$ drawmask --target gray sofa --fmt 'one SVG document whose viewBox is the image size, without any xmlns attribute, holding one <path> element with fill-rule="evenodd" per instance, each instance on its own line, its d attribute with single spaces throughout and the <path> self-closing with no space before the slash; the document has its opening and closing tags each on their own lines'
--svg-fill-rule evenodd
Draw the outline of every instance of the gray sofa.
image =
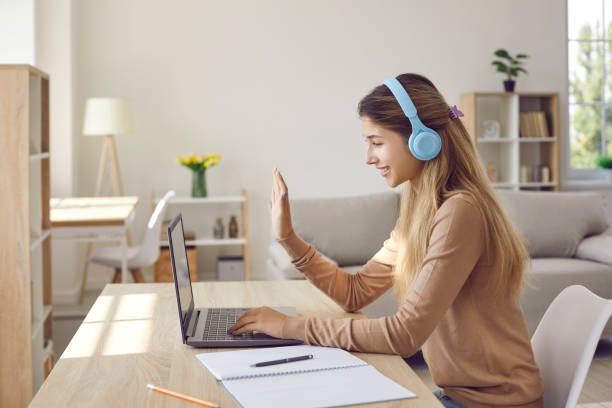
<svg viewBox="0 0 612 408">
<path fill-rule="evenodd" d="M 530 192 L 498 191 L 498 196 L 509 217 L 526 241 L 531 258 L 527 273 L 529 284 L 522 293 L 520 301 L 524 312 L 529 332 L 532 334 L 549 304 L 562 289 L 573 284 L 582 284 L 604 298 L 612 298 L 612 235 L 604 234 L 608 227 L 605 215 L 604 198 L 601 194 L 589 192 Z M 389 192 L 356 197 L 291 199 L 291 206 L 294 228 L 305 240 L 313 244 L 322 254 L 345 270 L 354 273 L 377 252 L 393 228 L 399 212 L 399 193 Z M 302 274 L 293 267 L 283 248 L 273 240 L 268 253 L 268 274 L 270 279 L 303 279 Z M 371 318 L 393 314 L 398 306 L 389 290 L 384 296 L 364 308 L 363 312 Z M 612 322 L 608 322 L 602 338 L 612 338 Z"/>
</svg>

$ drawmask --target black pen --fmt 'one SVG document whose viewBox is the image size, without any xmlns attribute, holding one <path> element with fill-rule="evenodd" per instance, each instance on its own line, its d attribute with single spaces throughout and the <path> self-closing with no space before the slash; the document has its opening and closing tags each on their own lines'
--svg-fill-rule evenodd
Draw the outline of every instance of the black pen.
<svg viewBox="0 0 612 408">
<path fill-rule="evenodd" d="M 303 355 L 305 356 L 301 356 L 269 361 L 261 362 L 257 363 L 252 366 L 256 367 L 261 367 L 286 363 L 300 361 L 311 359 L 313 358 L 313 355 Z"/>
</svg>

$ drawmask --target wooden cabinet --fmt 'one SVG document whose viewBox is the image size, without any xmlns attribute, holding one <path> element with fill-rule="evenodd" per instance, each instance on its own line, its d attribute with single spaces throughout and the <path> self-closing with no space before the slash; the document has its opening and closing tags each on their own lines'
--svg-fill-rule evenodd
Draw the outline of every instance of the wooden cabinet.
<svg viewBox="0 0 612 408">
<path fill-rule="evenodd" d="M 0 407 L 26 407 L 53 365 L 51 274 L 51 249 L 49 207 L 50 188 L 49 123 L 49 76 L 30 65 L 0 65 L 0 175 L 0 189 L 3 197 L 0 209 L 0 260 L 0 323 L 2 330 L 0 337 Z"/>
<path fill-rule="evenodd" d="M 461 107 L 465 114 L 462 120 L 475 144 L 483 166 L 486 170 L 495 188 L 518 190 L 559 190 L 559 144 L 560 136 L 559 113 L 559 98 L 557 93 L 469 93 L 461 95 Z M 535 116 L 541 118 L 538 126 L 524 126 L 526 119 Z"/>
</svg>

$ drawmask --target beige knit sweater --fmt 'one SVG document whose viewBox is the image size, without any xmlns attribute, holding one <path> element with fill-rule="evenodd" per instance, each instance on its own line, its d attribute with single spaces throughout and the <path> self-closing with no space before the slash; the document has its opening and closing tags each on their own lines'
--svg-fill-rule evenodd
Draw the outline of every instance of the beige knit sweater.
<svg viewBox="0 0 612 408">
<path fill-rule="evenodd" d="M 543 383 L 533 356 L 523 315 L 516 299 L 493 296 L 487 288 L 488 277 L 497 271 L 496 263 L 487 258 L 484 249 L 484 220 L 476 204 L 467 195 L 459 194 L 446 200 L 436 213 L 432 232 L 421 270 L 399 309 L 394 315 L 376 319 L 293 317 L 287 319 L 283 328 L 283 337 L 299 339 L 309 344 L 337 347 L 354 351 L 396 354 L 409 357 L 421 347 L 434 381 L 448 396 L 467 407 L 542 407 Z M 397 252 L 394 232 L 379 251 L 357 274 L 352 275 L 325 261 L 317 251 L 294 233 L 280 241 L 293 260 L 294 265 L 316 286 L 347 311 L 356 311 L 375 300 L 393 285 L 392 269 Z"/>
</svg>

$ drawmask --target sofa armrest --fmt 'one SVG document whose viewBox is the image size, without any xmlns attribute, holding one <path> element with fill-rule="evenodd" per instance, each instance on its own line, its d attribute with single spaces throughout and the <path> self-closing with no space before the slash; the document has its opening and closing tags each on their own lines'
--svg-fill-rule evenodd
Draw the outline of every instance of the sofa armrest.
<svg viewBox="0 0 612 408">
<path fill-rule="evenodd" d="M 612 235 L 601 234 L 585 238 L 578 245 L 576 253 L 576 257 L 583 259 L 612 265 Z"/>
<path fill-rule="evenodd" d="M 281 273 L 286 279 L 304 279 L 303 274 L 293 266 L 291 259 L 283 247 L 277 242 L 273 241 L 268 249 L 268 254 L 269 260 Z M 337 262 L 322 253 L 321 254 L 323 258 L 337 266 Z"/>
</svg>

